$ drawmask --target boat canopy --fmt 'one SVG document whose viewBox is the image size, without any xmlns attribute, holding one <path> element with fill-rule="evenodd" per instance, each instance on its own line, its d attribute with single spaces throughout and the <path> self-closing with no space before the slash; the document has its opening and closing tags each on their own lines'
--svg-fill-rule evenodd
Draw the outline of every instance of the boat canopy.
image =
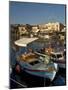
<svg viewBox="0 0 68 90">
<path fill-rule="evenodd" d="M 39 38 L 22 38 L 18 40 L 17 40 L 13 43 L 16 43 L 14 44 L 21 47 L 25 47 L 30 43 L 38 39 Z"/>
</svg>

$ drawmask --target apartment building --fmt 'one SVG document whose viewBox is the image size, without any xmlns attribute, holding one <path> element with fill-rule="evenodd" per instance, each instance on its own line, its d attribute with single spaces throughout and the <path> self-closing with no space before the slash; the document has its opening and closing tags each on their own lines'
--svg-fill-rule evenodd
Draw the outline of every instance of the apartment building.
<svg viewBox="0 0 68 90">
<path fill-rule="evenodd" d="M 26 26 L 24 25 L 20 25 L 18 28 L 20 35 L 20 36 L 27 33 Z"/>
<path fill-rule="evenodd" d="M 32 26 L 32 30 L 31 30 L 33 34 L 34 32 L 35 36 L 39 31 L 38 26 Z"/>
<path fill-rule="evenodd" d="M 47 32 L 45 31 L 50 32 L 58 31 L 58 32 L 62 30 L 63 28 L 64 30 L 64 25 L 58 22 L 52 23 L 48 22 L 50 23 L 44 24 L 39 25 L 40 32 Z"/>
</svg>

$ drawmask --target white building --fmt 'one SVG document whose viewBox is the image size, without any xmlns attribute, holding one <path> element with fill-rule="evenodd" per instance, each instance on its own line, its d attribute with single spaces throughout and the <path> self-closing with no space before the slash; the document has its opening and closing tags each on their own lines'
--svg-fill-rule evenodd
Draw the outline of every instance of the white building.
<svg viewBox="0 0 68 90">
<path fill-rule="evenodd" d="M 32 32 L 36 35 L 39 31 L 38 27 L 37 26 L 33 26 L 32 28 Z"/>
<path fill-rule="evenodd" d="M 40 31 L 41 32 L 43 32 L 50 31 L 48 32 L 53 31 L 61 31 L 64 27 L 64 25 L 58 22 L 52 23 L 49 22 L 48 24 L 43 24 L 39 25 Z"/>
<path fill-rule="evenodd" d="M 19 27 L 19 31 L 20 35 L 25 34 L 27 31 L 25 27 L 26 26 L 19 26 L 18 29 Z"/>
</svg>

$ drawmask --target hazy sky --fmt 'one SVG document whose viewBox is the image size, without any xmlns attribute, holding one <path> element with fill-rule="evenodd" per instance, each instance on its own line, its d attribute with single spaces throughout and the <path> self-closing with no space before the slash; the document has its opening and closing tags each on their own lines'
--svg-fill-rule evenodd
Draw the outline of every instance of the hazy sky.
<svg viewBox="0 0 68 90">
<path fill-rule="evenodd" d="M 65 5 L 59 5 L 61 4 L 57 5 L 59 4 L 45 4 L 47 3 L 43 4 L 39 3 L 34 3 L 20 2 L 16 2 L 12 1 L 14 2 L 10 2 L 9 7 L 9 12 L 10 20 L 10 24 L 38 24 L 42 23 L 55 22 L 60 22 L 64 24 L 65 24 Z"/>
</svg>

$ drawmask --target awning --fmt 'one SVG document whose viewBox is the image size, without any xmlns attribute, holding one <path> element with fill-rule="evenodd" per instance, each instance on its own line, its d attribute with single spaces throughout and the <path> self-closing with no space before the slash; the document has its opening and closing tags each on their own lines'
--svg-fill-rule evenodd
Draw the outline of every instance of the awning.
<svg viewBox="0 0 68 90">
<path fill-rule="evenodd" d="M 15 43 L 15 45 L 23 47 L 25 47 L 30 43 L 38 39 L 39 38 L 22 38 L 18 40 L 17 40 L 13 43 Z"/>
</svg>

